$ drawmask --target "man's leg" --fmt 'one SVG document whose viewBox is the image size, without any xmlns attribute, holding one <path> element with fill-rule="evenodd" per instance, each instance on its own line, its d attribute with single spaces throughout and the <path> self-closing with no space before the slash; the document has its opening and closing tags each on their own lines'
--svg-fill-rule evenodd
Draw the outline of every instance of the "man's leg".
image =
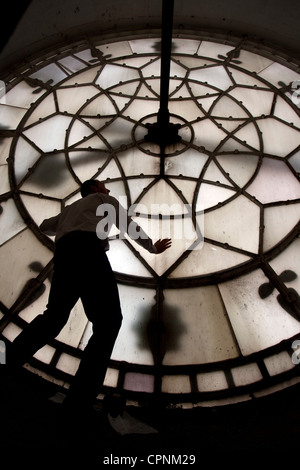
<svg viewBox="0 0 300 470">
<path fill-rule="evenodd" d="M 109 263 L 104 252 L 101 260 L 101 264 L 96 264 L 96 270 L 90 271 L 90 276 L 86 276 L 82 291 L 81 299 L 87 316 L 93 325 L 93 333 L 85 349 L 77 372 L 70 387 L 69 393 L 65 402 L 66 406 L 85 408 L 92 408 L 93 405 L 103 383 L 110 358 L 122 321 L 122 316 L 117 285 Z"/>
</svg>

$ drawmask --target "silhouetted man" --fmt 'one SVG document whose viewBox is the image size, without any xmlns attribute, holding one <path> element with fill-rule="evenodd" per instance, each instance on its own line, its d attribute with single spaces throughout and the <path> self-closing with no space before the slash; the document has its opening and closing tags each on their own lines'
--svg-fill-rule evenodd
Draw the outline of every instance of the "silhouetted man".
<svg viewBox="0 0 300 470">
<path fill-rule="evenodd" d="M 108 364 L 122 321 L 122 316 L 117 285 L 106 252 L 109 248 L 108 235 L 111 227 L 114 223 L 120 229 L 121 233 L 125 232 L 151 253 L 156 254 L 164 252 L 172 244 L 170 239 L 159 240 L 154 244 L 144 231 L 129 217 L 127 212 L 110 193 L 103 183 L 97 180 L 88 180 L 81 185 L 81 199 L 64 208 L 61 214 L 43 221 L 40 227 L 45 234 L 55 236 L 54 270 L 48 302 L 45 312 L 34 319 L 12 343 L 6 362 L 12 365 L 23 365 L 38 350 L 58 335 L 68 320 L 71 311 L 80 297 L 87 317 L 93 327 L 93 333 L 85 349 L 77 372 L 72 382 L 64 404 L 69 409 L 84 412 L 92 408 L 95 399 L 104 380 Z"/>
</svg>

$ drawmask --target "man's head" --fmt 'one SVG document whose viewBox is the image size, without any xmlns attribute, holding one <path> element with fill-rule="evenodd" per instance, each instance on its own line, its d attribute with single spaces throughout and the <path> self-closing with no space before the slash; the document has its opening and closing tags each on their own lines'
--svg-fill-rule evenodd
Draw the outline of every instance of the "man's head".
<svg viewBox="0 0 300 470">
<path fill-rule="evenodd" d="M 105 184 L 98 180 L 92 179 L 85 181 L 81 186 L 81 195 L 83 198 L 93 193 L 98 193 L 109 194 L 110 190 L 108 190 L 105 186 Z"/>
</svg>

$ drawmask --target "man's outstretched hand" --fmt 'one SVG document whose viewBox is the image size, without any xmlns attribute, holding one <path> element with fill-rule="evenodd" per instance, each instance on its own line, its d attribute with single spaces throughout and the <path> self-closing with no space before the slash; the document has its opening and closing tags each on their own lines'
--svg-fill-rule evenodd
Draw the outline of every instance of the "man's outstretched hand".
<svg viewBox="0 0 300 470">
<path fill-rule="evenodd" d="M 165 239 L 160 239 L 154 244 L 155 248 L 156 246 L 157 254 L 159 254 L 163 252 L 170 247 L 172 243 L 171 239 L 167 238 Z"/>
</svg>

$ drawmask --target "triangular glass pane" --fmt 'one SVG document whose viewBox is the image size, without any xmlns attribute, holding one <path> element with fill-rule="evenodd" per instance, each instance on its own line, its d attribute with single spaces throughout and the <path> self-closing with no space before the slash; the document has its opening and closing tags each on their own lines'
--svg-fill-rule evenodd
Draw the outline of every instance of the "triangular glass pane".
<svg viewBox="0 0 300 470">
<path fill-rule="evenodd" d="M 204 174 L 203 178 L 210 181 L 217 182 L 232 186 L 229 180 L 228 180 L 217 166 L 214 161 L 211 161 Z"/>
<path fill-rule="evenodd" d="M 253 153 L 253 155 L 238 153 L 240 154 L 227 154 L 219 155 L 216 157 L 218 161 L 222 166 L 225 172 L 229 174 L 229 176 L 239 187 L 243 187 L 250 179 L 253 175 L 257 167 L 259 157 Z"/>
<path fill-rule="evenodd" d="M 284 161 L 267 158 L 264 158 L 258 174 L 252 184 L 247 188 L 247 192 L 256 197 L 260 202 L 265 203 L 279 201 L 292 200 L 300 198 L 300 186 L 298 180 L 285 163 Z"/>
<path fill-rule="evenodd" d="M 294 227 L 299 221 L 300 217 L 300 204 L 289 204 L 287 205 L 281 205 L 273 207 L 269 207 L 264 209 L 264 239 L 263 248 L 265 252 L 270 249 L 282 240 Z"/>
<path fill-rule="evenodd" d="M 168 276 L 172 278 L 191 277 L 211 274 L 221 270 L 228 269 L 248 261 L 250 258 L 241 254 L 230 250 L 226 250 L 220 247 L 204 242 L 204 244 L 200 246 L 200 249 L 196 249 L 191 252 L 188 257 L 184 259 L 180 265 Z"/>
<path fill-rule="evenodd" d="M 126 245 L 121 239 L 109 240 L 110 245 L 110 249 L 107 253 L 107 255 L 111 264 L 113 271 L 118 272 L 125 274 L 137 276 L 148 277 L 152 277 L 149 271 L 142 263 Z"/>
<path fill-rule="evenodd" d="M 223 202 L 231 197 L 235 195 L 235 191 L 222 187 L 217 186 L 212 184 L 201 183 L 200 190 L 198 196 L 197 203 L 202 205 L 204 209 L 207 209 L 213 207 L 218 204 Z"/>
</svg>

